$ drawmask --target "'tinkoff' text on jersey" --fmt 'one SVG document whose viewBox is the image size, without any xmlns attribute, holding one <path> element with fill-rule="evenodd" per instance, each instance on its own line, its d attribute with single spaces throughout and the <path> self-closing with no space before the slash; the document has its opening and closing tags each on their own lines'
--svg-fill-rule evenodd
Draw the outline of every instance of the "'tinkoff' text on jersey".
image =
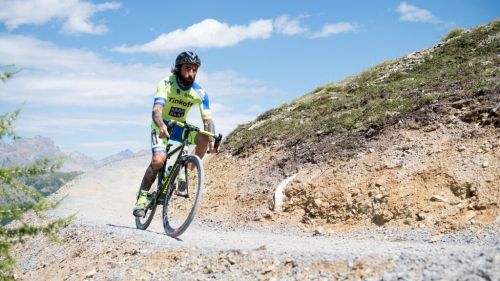
<svg viewBox="0 0 500 281">
<path fill-rule="evenodd" d="M 204 120 L 212 118 L 210 109 L 208 96 L 203 88 L 196 83 L 193 83 L 191 87 L 185 87 L 180 86 L 177 76 L 171 75 L 163 80 L 158 84 L 154 100 L 154 104 L 158 104 L 164 107 L 162 116 L 164 120 L 174 120 L 184 122 L 190 109 L 195 105 L 199 106 L 201 117 Z"/>
</svg>

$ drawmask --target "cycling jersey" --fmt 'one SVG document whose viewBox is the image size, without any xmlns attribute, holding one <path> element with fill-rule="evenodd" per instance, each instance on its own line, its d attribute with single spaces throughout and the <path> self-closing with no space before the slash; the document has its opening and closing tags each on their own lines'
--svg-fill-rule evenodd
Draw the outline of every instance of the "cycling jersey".
<svg viewBox="0 0 500 281">
<path fill-rule="evenodd" d="M 198 105 L 202 119 L 205 120 L 211 118 L 211 114 L 208 96 L 202 87 L 198 83 L 193 83 L 191 87 L 182 87 L 180 84 L 176 75 L 171 75 L 160 82 L 157 87 L 154 103 L 163 106 L 162 117 L 164 121 L 174 120 L 182 122 L 186 121 L 188 112 L 194 105 Z M 151 141 L 152 152 L 165 152 L 168 141 L 167 139 L 161 140 L 159 138 L 160 131 L 153 120 L 151 126 L 152 130 Z M 170 139 L 181 142 L 183 130 L 181 127 L 175 126 L 170 133 Z M 192 132 L 188 139 L 189 143 L 194 144 L 194 140 L 196 136 L 196 132 Z"/>
<path fill-rule="evenodd" d="M 196 83 L 193 83 L 191 87 L 182 87 L 180 84 L 176 75 L 172 75 L 162 80 L 158 85 L 154 101 L 154 104 L 159 104 L 163 106 L 163 120 L 174 120 L 182 122 L 186 120 L 189 111 L 194 105 L 198 105 L 203 120 L 211 118 L 211 114 L 208 96 L 202 87 Z"/>
</svg>

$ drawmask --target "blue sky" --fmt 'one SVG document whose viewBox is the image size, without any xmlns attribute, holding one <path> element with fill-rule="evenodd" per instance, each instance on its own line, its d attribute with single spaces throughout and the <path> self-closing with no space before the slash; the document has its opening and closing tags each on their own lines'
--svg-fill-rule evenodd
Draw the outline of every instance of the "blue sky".
<svg viewBox="0 0 500 281">
<path fill-rule="evenodd" d="M 177 54 L 184 50 L 194 50 L 202 58 L 202 64 L 197 79 L 209 95 L 217 131 L 226 135 L 239 124 L 252 120 L 262 112 L 290 101 L 326 83 L 337 82 L 366 68 L 436 44 L 450 30 L 457 27 L 470 28 L 499 18 L 500 2 L 483 0 L 401 1 L 275 1 L 271 0 L 239 1 L 217 0 L 209 1 L 143 1 L 24 0 L 1 0 L 0 5 L 0 65 L 15 64 L 24 69 L 12 79 L 0 85 L 0 114 L 24 105 L 16 124 L 16 132 L 25 137 L 40 135 L 51 138 L 64 152 L 79 151 L 98 159 L 128 148 L 134 150 L 149 149 L 149 128 L 153 96 L 158 81 L 167 76 Z M 199 112 L 194 107 L 189 120 L 199 125 Z"/>
</svg>

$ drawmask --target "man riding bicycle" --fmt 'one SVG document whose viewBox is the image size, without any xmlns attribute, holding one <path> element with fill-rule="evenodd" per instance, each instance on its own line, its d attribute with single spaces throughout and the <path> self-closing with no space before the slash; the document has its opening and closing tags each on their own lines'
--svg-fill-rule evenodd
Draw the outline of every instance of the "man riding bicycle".
<svg viewBox="0 0 500 281">
<path fill-rule="evenodd" d="M 146 171 L 142 181 L 140 193 L 133 211 L 133 215 L 137 217 L 141 217 L 145 214 L 144 210 L 148 203 L 147 194 L 159 171 L 167 160 L 166 148 L 169 139 L 176 141 L 182 141 L 183 128 L 179 126 L 175 126 L 171 129 L 167 128 L 166 123 L 170 120 L 184 122 L 190 109 L 195 105 L 198 105 L 204 125 L 204 130 L 214 133 L 215 129 L 210 109 L 208 96 L 202 87 L 194 82 L 196 77 L 197 71 L 201 64 L 199 57 L 193 52 L 187 51 L 179 54 L 176 59 L 175 66 L 172 70 L 172 74 L 161 81 L 157 87 L 152 113 L 151 134 L 152 160 Z M 201 159 L 209 148 L 211 152 L 214 150 L 214 138 L 192 132 L 189 137 L 189 142 L 196 145 L 194 152 Z M 184 179 L 180 176 L 179 181 L 179 185 L 182 189 Z"/>
</svg>

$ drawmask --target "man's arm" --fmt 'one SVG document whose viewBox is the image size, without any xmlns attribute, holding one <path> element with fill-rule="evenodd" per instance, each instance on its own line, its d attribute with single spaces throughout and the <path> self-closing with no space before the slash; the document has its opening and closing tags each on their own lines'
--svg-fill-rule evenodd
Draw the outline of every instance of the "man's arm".
<svg viewBox="0 0 500 281">
<path fill-rule="evenodd" d="M 210 119 L 204 119 L 203 122 L 204 126 L 204 130 L 215 134 L 215 128 L 214 123 L 212 118 L 208 118 Z M 209 150 L 211 153 L 215 152 L 215 138 L 213 137 L 209 137 Z"/>
<path fill-rule="evenodd" d="M 160 130 L 160 138 L 168 138 L 169 136 L 168 130 L 165 124 L 164 124 L 162 116 L 163 108 L 164 107 L 159 104 L 154 104 L 152 112 L 152 118 L 155 123 Z"/>
<path fill-rule="evenodd" d="M 208 96 L 203 90 L 203 98 L 200 104 L 199 105 L 200 112 L 203 122 L 204 126 L 204 130 L 212 133 L 215 134 L 215 128 L 211 113 Z M 210 152 L 214 152 L 215 138 L 213 137 L 209 137 L 209 148 Z"/>
<path fill-rule="evenodd" d="M 215 134 L 215 128 L 214 123 L 212 118 L 208 118 L 208 119 L 203 120 L 204 130 L 212 133 Z M 210 140 L 211 142 L 215 140 L 214 139 L 213 137 L 210 137 Z"/>
</svg>

